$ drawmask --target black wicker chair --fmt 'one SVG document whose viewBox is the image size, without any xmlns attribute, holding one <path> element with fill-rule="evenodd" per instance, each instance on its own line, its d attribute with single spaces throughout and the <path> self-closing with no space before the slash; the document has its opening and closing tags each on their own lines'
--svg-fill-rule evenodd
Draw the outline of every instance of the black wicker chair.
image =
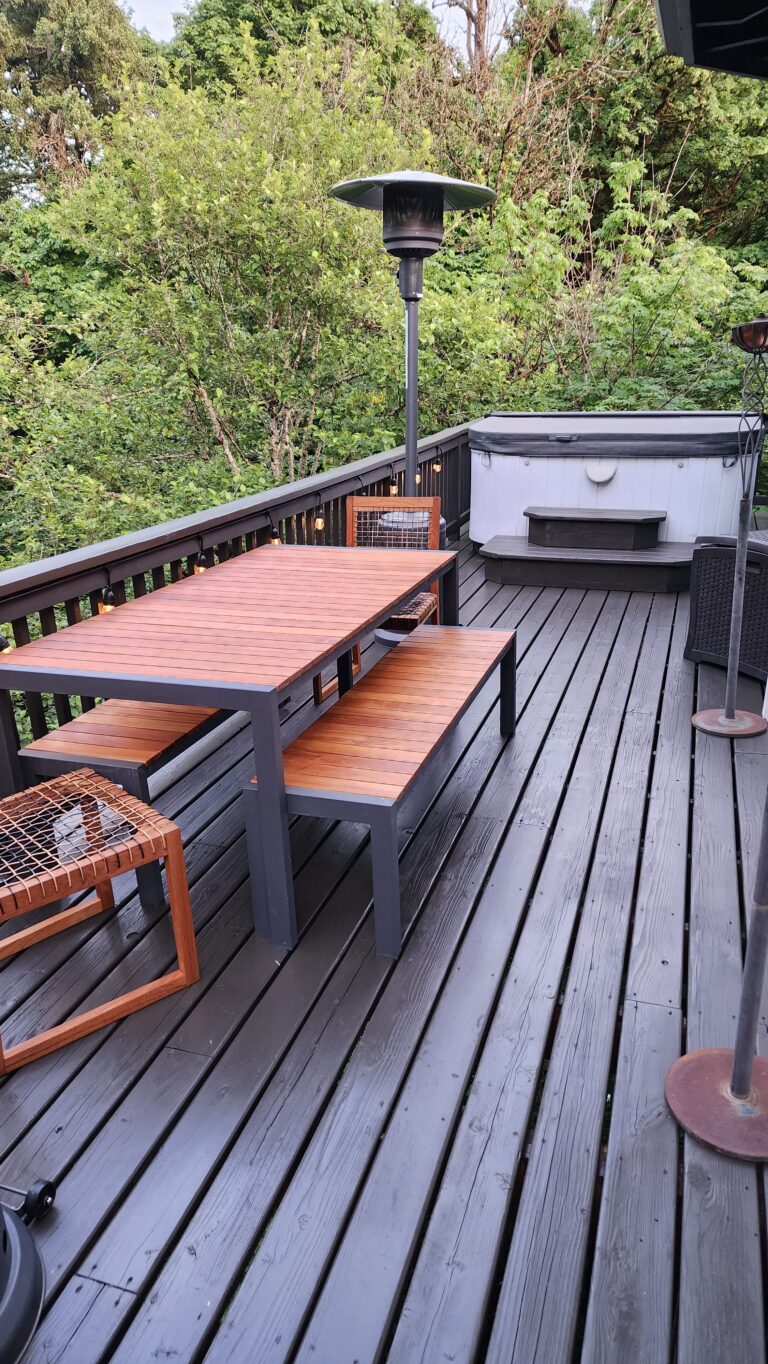
<svg viewBox="0 0 768 1364">
<path fill-rule="evenodd" d="M 735 537 L 701 537 L 696 541 L 691 566 L 691 596 L 689 629 L 684 654 L 690 660 L 727 666 L 736 544 Z M 768 534 L 756 532 L 749 538 L 739 670 L 764 682 L 768 679 Z"/>
</svg>

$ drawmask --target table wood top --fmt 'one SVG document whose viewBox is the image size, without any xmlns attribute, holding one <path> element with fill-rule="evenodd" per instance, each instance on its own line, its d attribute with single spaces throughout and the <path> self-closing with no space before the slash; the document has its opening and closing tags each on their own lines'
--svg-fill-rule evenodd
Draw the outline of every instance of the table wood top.
<svg viewBox="0 0 768 1364">
<path fill-rule="evenodd" d="M 282 688 L 343 650 L 418 588 L 447 570 L 455 556 L 453 551 L 408 551 L 269 544 L 244 553 L 201 574 L 190 577 L 0 655 L 0 687 L 3 667 L 27 671 L 60 671 L 69 674 L 172 679 Z"/>
</svg>

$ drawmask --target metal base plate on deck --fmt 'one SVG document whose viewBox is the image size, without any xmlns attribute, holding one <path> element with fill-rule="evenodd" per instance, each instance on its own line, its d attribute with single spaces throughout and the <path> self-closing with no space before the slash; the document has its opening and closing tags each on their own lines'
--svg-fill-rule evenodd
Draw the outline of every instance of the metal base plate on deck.
<svg viewBox="0 0 768 1364">
<path fill-rule="evenodd" d="M 748 1098 L 741 1100 L 732 1095 L 730 1087 L 734 1051 L 727 1049 L 705 1049 L 684 1055 L 669 1068 L 665 1081 L 665 1093 L 668 1106 L 681 1126 L 695 1138 L 725 1154 L 752 1161 L 768 1161 L 768 1061 L 758 1057 L 754 1060 L 751 1091 Z"/>
<path fill-rule="evenodd" d="M 727 719 L 724 710 L 715 708 L 700 711 L 693 715 L 692 723 L 695 728 L 706 733 L 730 738 L 751 737 L 764 733 L 768 727 L 768 721 L 760 715 L 741 710 L 736 710 L 732 719 Z"/>
</svg>

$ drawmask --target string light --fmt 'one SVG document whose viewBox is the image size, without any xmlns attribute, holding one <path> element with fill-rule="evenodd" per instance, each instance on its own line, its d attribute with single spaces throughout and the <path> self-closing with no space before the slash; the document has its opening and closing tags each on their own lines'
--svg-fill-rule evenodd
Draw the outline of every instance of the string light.
<svg viewBox="0 0 768 1364">
<path fill-rule="evenodd" d="M 101 598 L 98 603 L 98 614 L 105 614 L 114 610 L 117 604 L 115 593 L 112 588 L 110 570 L 105 567 L 104 571 L 106 578 L 106 585 L 102 593 Z"/>
<path fill-rule="evenodd" d="M 360 491 L 361 496 L 367 496 L 367 488 L 363 481 L 361 476 L 357 475 L 356 479 L 359 485 Z"/>
<path fill-rule="evenodd" d="M 0 634 L 0 653 L 7 653 L 11 652 L 12 646 L 8 639 L 5 635 Z"/>
<path fill-rule="evenodd" d="M 208 570 L 208 562 L 205 553 L 201 534 L 198 538 L 199 551 L 196 558 L 193 571 L 196 576 L 204 573 Z"/>
<path fill-rule="evenodd" d="M 317 500 L 318 510 L 315 515 L 314 520 L 314 528 L 316 532 L 322 532 L 325 527 L 325 518 L 320 495 L 318 493 Z"/>
<path fill-rule="evenodd" d="M 433 463 L 433 469 L 436 474 L 441 474 L 443 466 L 442 459 L 442 454 L 440 448 L 438 447 L 437 455 Z"/>
<path fill-rule="evenodd" d="M 280 543 L 280 537 L 278 529 L 270 519 L 270 539 L 272 543 L 276 545 Z"/>
<path fill-rule="evenodd" d="M 415 477 L 415 482 L 418 487 L 421 483 L 422 479 L 421 471 L 417 470 Z"/>
<path fill-rule="evenodd" d="M 394 466 L 390 463 L 390 473 L 389 492 L 391 496 L 396 496 L 398 492 L 398 484 L 396 475 L 394 470 Z"/>
</svg>

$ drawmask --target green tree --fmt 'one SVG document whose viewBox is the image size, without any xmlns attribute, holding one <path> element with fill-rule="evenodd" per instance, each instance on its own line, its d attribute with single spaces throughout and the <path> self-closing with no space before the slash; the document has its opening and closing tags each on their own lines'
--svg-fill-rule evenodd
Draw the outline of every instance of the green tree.
<svg viewBox="0 0 768 1364">
<path fill-rule="evenodd" d="M 28 189 L 46 189 L 79 179 L 99 147 L 99 117 L 115 108 L 115 93 L 121 73 L 148 73 L 153 63 L 147 45 L 137 34 L 115 0 L 5 0 L 0 11 L 0 62 L 5 73 L 3 141 L 0 145 L 0 198 Z"/>
<path fill-rule="evenodd" d="M 198 0 L 189 13 L 177 16 L 178 35 L 168 48 L 168 56 L 181 81 L 210 88 L 218 82 L 232 83 L 241 68 L 242 33 L 246 33 L 253 41 L 255 51 L 263 62 L 285 45 L 298 46 L 304 42 L 312 25 L 326 42 L 337 43 L 342 40 L 373 47 L 387 42 L 386 33 L 397 35 L 399 52 L 410 40 L 419 43 L 435 38 L 436 27 L 430 12 L 415 0 Z"/>
</svg>

